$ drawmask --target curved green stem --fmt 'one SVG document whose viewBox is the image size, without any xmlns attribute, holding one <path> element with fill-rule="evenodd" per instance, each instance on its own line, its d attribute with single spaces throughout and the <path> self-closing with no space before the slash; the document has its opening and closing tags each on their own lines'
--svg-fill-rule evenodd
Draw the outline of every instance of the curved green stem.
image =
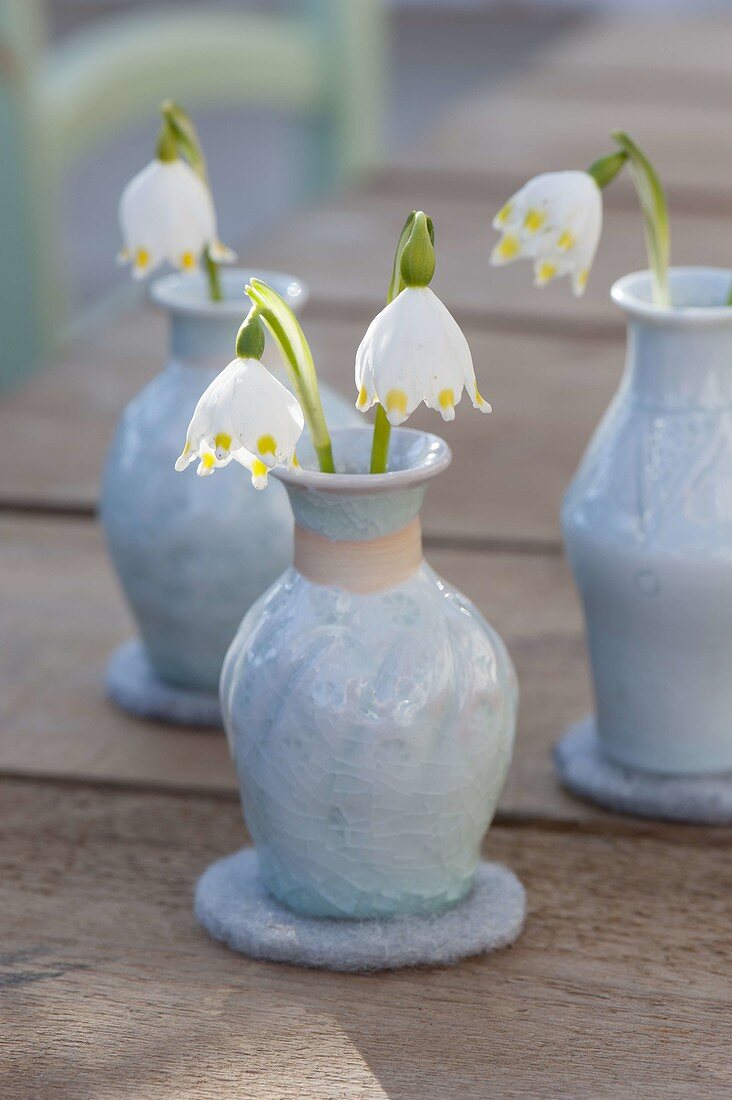
<svg viewBox="0 0 732 1100">
<path fill-rule="evenodd" d="M 667 206 L 664 191 L 657 173 L 644 153 L 627 134 L 621 131 L 616 131 L 611 135 L 627 155 L 630 171 L 642 211 L 649 264 L 653 278 L 653 298 L 656 305 L 669 309 L 671 302 L 668 281 L 668 272 L 670 260 L 670 235 Z"/>
<path fill-rule="evenodd" d="M 260 316 L 278 345 L 297 397 L 301 405 L 322 473 L 335 473 L 335 468 L 330 439 L 320 397 L 316 370 L 310 349 L 301 327 L 293 312 L 276 292 L 261 280 L 253 279 L 245 290 L 251 301 L 258 307 Z"/>
</svg>

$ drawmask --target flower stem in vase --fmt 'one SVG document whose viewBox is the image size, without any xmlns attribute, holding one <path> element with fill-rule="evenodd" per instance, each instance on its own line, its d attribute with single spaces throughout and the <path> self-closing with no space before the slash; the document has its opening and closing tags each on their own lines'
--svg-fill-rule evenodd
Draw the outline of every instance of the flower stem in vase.
<svg viewBox="0 0 732 1100">
<path fill-rule="evenodd" d="M 663 308 L 670 308 L 671 302 L 668 280 L 668 272 L 670 261 L 670 234 L 667 205 L 663 188 L 658 175 L 646 155 L 624 131 L 615 131 L 612 136 L 628 158 L 628 164 L 642 211 L 649 264 L 653 278 L 653 294 L 654 304 Z"/>
<path fill-rule="evenodd" d="M 321 472 L 335 473 L 331 442 L 320 398 L 317 376 L 312 354 L 299 322 L 292 311 L 274 290 L 261 280 L 253 278 L 245 291 L 258 310 L 262 320 L 279 346 L 287 370 L 304 414 Z"/>
</svg>

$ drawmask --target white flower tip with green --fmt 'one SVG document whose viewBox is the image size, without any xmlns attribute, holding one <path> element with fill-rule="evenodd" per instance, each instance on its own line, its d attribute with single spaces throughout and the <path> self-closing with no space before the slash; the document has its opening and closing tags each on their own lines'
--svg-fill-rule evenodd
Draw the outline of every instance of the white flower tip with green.
<svg viewBox="0 0 732 1100">
<path fill-rule="evenodd" d="M 454 420 L 456 407 L 466 389 L 475 408 L 488 414 L 492 408 L 478 391 L 470 349 L 465 336 L 447 308 L 429 287 L 407 287 L 372 321 L 357 351 L 355 370 L 355 378 L 358 395 L 356 406 L 363 413 L 377 403 L 382 405 L 392 426 L 401 425 L 421 403 L 439 412 L 445 421 Z"/>
<path fill-rule="evenodd" d="M 231 262 L 236 258 L 234 252 L 221 243 L 218 237 L 215 210 L 210 190 L 205 179 L 178 155 L 175 136 L 166 120 L 159 138 L 156 157 L 129 182 L 122 193 L 119 206 L 119 219 L 124 245 L 118 256 L 120 262 L 132 264 L 132 275 L 138 279 L 145 277 L 165 261 L 184 272 L 195 273 L 205 250 L 215 262 Z"/>
<path fill-rule="evenodd" d="M 491 253 L 491 264 L 501 266 L 522 258 L 532 259 L 534 265 L 535 285 L 541 287 L 560 276 L 571 275 L 574 294 L 578 296 L 584 293 L 601 234 L 602 224 L 602 194 L 596 181 L 589 173 L 582 171 L 563 171 L 542 174 L 533 178 L 511 197 L 495 217 L 492 224 L 503 235 Z"/>
<path fill-rule="evenodd" d="M 199 400 L 188 428 L 184 449 L 174 465 L 179 472 L 198 460 L 198 476 L 207 476 L 235 460 L 250 471 L 254 487 L 261 490 L 266 486 L 269 470 L 281 465 L 297 468 L 295 449 L 304 427 L 304 417 L 299 401 L 259 362 L 264 346 L 264 333 L 257 314 L 253 310 L 240 330 L 237 340 L 237 356 L 211 383 Z"/>
</svg>

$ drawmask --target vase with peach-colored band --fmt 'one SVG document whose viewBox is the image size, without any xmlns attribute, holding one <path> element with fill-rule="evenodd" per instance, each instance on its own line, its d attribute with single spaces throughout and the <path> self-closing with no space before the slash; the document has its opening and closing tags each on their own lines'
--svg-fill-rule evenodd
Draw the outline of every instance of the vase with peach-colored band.
<svg viewBox="0 0 732 1100">
<path fill-rule="evenodd" d="M 286 484 L 295 520 L 295 562 L 248 612 L 228 653 L 221 680 L 221 703 L 230 746 L 238 772 L 245 817 L 257 849 L 262 879 L 272 895 L 294 910 L 311 916 L 357 918 L 438 912 L 463 898 L 471 889 L 483 838 L 492 819 L 510 759 L 516 722 L 517 686 L 512 663 L 500 638 L 469 601 L 436 574 L 423 559 L 418 515 L 428 483 L 450 463 L 450 448 L 436 436 L 406 429 L 393 431 L 389 473 L 368 475 L 372 429 L 365 427 L 332 432 L 337 474 L 320 474 L 305 446 L 299 456 L 304 468 L 272 472 Z"/>
</svg>

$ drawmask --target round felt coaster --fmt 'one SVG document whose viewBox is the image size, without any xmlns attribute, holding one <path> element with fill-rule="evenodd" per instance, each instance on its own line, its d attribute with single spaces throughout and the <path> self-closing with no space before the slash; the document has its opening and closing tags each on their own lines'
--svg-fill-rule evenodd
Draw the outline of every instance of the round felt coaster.
<svg viewBox="0 0 732 1100">
<path fill-rule="evenodd" d="M 654 819 L 697 824 L 718 825 L 732 823 L 732 773 L 686 777 L 653 774 L 614 763 L 603 756 L 592 715 L 574 726 L 557 742 L 554 751 L 555 764 L 561 783 L 573 793 L 615 811 Z"/>
<path fill-rule="evenodd" d="M 136 716 L 183 726 L 201 726 L 223 728 L 218 694 L 180 688 L 166 682 L 158 675 L 149 659 L 142 643 L 138 640 L 130 640 L 119 647 L 113 654 L 108 664 L 106 678 L 107 695 L 112 702 L 123 710 Z"/>
<path fill-rule="evenodd" d="M 447 911 L 428 917 L 405 916 L 386 919 L 359 920 L 303 917 L 282 906 L 267 892 L 259 876 L 255 849 L 248 847 L 211 865 L 198 880 L 195 896 L 195 915 L 212 937 L 253 958 L 340 971 L 362 972 L 422 965 L 443 965 L 509 945 L 519 935 L 525 918 L 525 890 L 516 875 L 501 864 L 484 862 L 479 865 L 474 888 L 468 897 Z"/>
</svg>

